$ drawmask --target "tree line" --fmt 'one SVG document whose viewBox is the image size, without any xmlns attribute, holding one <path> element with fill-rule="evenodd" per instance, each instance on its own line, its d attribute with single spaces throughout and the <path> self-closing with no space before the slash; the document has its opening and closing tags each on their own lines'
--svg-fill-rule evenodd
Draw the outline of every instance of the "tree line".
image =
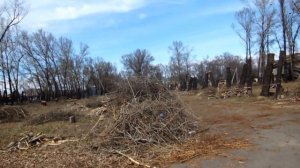
<svg viewBox="0 0 300 168">
<path fill-rule="evenodd" d="M 253 53 L 257 53 L 258 56 L 257 61 L 257 72 L 253 75 L 258 77 L 262 83 L 264 73 L 266 66 L 267 56 L 268 54 L 278 50 L 283 51 L 285 56 L 284 61 L 284 80 L 292 80 L 295 76 L 293 73 L 293 63 L 296 52 L 298 48 L 298 38 L 300 27 L 300 0 L 250 0 L 248 1 L 244 1 L 246 6 L 235 14 L 236 19 L 236 23 L 232 25 L 234 29 L 243 42 L 245 47 L 245 51 L 246 59 L 253 59 Z"/>
<path fill-rule="evenodd" d="M 189 89 L 188 84 L 191 78 L 203 87 L 207 86 L 207 73 L 212 71 L 211 76 L 212 85 L 216 86 L 220 79 L 225 79 L 229 66 L 235 73 L 235 80 L 231 81 L 239 84 L 245 64 L 245 60 L 238 56 L 227 53 L 217 56 L 211 59 L 207 58 L 200 61 L 193 60 L 192 55 L 192 50 L 180 41 L 174 41 L 168 49 L 170 54 L 170 59 L 169 63 L 165 65 L 161 64 L 153 65 L 154 58 L 148 50 L 144 49 L 137 49 L 131 53 L 125 54 L 120 58 L 124 68 L 118 71 L 115 65 L 98 57 L 91 57 L 89 53 L 89 49 L 88 45 L 82 43 L 77 47 L 71 39 L 64 37 L 56 37 L 51 33 L 41 29 L 35 32 L 31 33 L 20 29 L 18 25 L 27 14 L 24 2 L 20 0 L 7 0 L 1 8 L 0 17 L 0 38 L 0 64 L 1 78 L 3 82 L 0 99 L 7 103 L 9 99 L 13 100 L 28 99 L 34 98 L 42 100 L 50 100 L 64 97 L 67 98 L 80 98 L 95 95 L 99 95 L 120 89 L 126 80 L 131 77 L 148 78 L 155 80 L 165 85 L 170 88 L 177 87 L 183 90 Z M 268 8 L 272 1 L 264 0 L 254 0 L 256 7 L 261 7 L 255 10 L 249 7 L 243 9 L 236 14 L 237 20 L 243 31 L 237 31 L 239 36 L 244 40 L 246 48 L 246 58 L 252 58 L 253 42 L 253 31 L 255 30 L 260 53 L 257 66 L 251 65 L 254 73 L 261 74 L 265 64 L 265 53 L 269 52 L 271 47 L 276 41 L 280 47 L 281 41 L 275 28 L 278 28 L 278 24 L 275 24 L 276 12 L 275 8 Z M 294 27 L 291 27 L 284 37 L 288 37 L 288 48 L 292 43 L 294 52 L 296 48 L 298 28 L 296 33 Z M 294 5 L 298 7 L 298 1 L 289 1 L 289 5 Z M 293 29 L 292 39 L 294 39 L 291 43 L 288 34 Z M 295 17 L 298 16 L 297 10 L 291 10 L 295 12 Z M 299 24 L 294 19 L 293 26 Z M 287 22 L 290 24 L 285 23 L 285 28 L 292 23 Z M 286 22 L 291 19 L 285 18 Z"/>
</svg>

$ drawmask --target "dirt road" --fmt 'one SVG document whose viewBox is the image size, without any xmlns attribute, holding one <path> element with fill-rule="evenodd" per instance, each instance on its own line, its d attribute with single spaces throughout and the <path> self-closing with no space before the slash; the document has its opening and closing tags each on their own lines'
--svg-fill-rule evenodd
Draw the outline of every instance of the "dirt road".
<svg viewBox="0 0 300 168">
<path fill-rule="evenodd" d="M 254 99 L 240 101 L 236 99 L 230 100 L 204 100 L 196 96 L 182 96 L 183 101 L 189 106 L 191 111 L 199 117 L 200 117 L 204 124 L 209 125 L 211 133 L 224 134 L 230 137 L 241 137 L 249 139 L 254 144 L 253 147 L 247 149 L 226 151 L 219 156 L 215 156 L 203 158 L 196 158 L 185 163 L 172 165 L 173 168 L 198 167 L 207 167 L 212 168 L 223 167 L 227 168 L 238 167 L 248 168 L 256 167 L 279 168 L 297 168 L 300 164 L 300 104 L 287 102 L 277 102 L 269 100 L 263 101 L 257 101 Z"/>
</svg>

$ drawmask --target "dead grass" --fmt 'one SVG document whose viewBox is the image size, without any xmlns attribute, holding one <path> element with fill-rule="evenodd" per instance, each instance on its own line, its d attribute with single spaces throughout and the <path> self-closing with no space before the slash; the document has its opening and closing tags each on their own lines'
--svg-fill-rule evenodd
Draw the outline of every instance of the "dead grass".
<svg viewBox="0 0 300 168">
<path fill-rule="evenodd" d="M 47 112 L 47 113 L 40 114 L 36 116 L 33 117 L 27 121 L 27 124 L 31 125 L 35 125 L 44 124 L 50 122 L 64 121 L 68 121 L 70 116 L 76 116 L 74 117 L 78 120 L 81 116 L 82 117 L 81 115 L 77 114 L 74 112 L 68 112 L 57 109 L 57 110 Z"/>
<path fill-rule="evenodd" d="M 196 157 L 214 156 L 224 154 L 227 150 L 236 149 L 244 149 L 253 146 L 250 141 L 243 137 L 247 136 L 247 128 L 242 125 L 247 125 L 254 121 L 250 119 L 262 119 L 258 121 L 261 122 L 267 120 L 270 112 L 288 111 L 298 112 L 297 108 L 294 104 L 289 106 L 296 108 L 288 108 L 284 105 L 284 110 L 273 107 L 267 107 L 275 102 L 267 100 L 258 101 L 256 97 L 242 98 L 235 98 L 223 100 L 207 100 L 207 98 L 202 100 L 198 96 L 192 95 L 182 95 L 187 105 L 191 107 L 196 115 L 203 118 L 203 123 L 211 119 L 212 128 L 217 123 L 222 123 L 206 135 L 200 134 L 194 138 L 190 137 L 179 142 L 172 140 L 164 145 L 153 143 L 150 148 L 146 145 L 142 152 L 131 151 L 127 150 L 127 145 L 137 147 L 135 143 L 140 143 L 143 145 L 156 132 L 149 128 L 158 128 L 150 124 L 162 119 L 160 115 L 166 109 L 170 110 L 171 105 L 166 101 L 158 101 L 158 99 L 164 91 L 164 88 L 156 89 L 155 84 L 143 91 L 144 84 L 133 89 L 133 95 L 130 87 L 126 89 L 126 101 L 122 98 L 122 94 L 116 95 L 108 105 L 108 111 L 105 115 L 104 120 L 100 122 L 88 140 L 82 141 L 79 143 L 65 144 L 58 147 L 50 147 L 12 153 L 1 153 L 1 166 L 6 167 L 117 167 L 138 167 L 126 158 L 117 154 L 112 152 L 119 149 L 124 153 L 140 162 L 153 166 L 164 167 L 174 163 L 185 162 Z M 51 135 L 72 136 L 79 138 L 85 135 L 93 127 L 97 120 L 97 117 L 86 118 L 85 116 L 77 122 L 73 124 L 60 120 L 37 125 L 24 125 L 24 122 L 10 123 L 1 123 L 0 132 L 0 146 L 6 146 L 10 141 L 19 137 L 20 133 L 27 132 L 41 132 Z M 123 148 L 107 148 L 105 150 L 98 145 L 95 151 L 93 147 L 96 140 L 99 144 L 104 138 L 109 140 L 109 136 L 101 136 L 102 132 L 112 125 L 115 126 L 116 130 L 121 130 L 121 133 L 112 132 L 111 136 L 117 135 L 121 135 L 124 141 Z M 27 106 L 32 116 L 39 116 L 46 111 L 54 111 L 58 108 L 61 109 L 66 106 L 66 102 L 59 102 L 59 104 L 53 103 L 47 107 L 43 107 L 37 104 Z M 165 127 L 171 129 L 172 123 L 178 119 L 169 119 L 170 123 L 161 122 L 169 127 Z M 272 129 L 271 125 L 259 125 L 257 129 Z M 94 98 L 91 107 L 99 106 L 98 101 Z M 260 86 L 255 86 L 255 94 L 259 95 Z M 172 94 L 167 94 L 166 99 L 173 98 Z M 176 106 L 177 109 L 188 110 L 183 106 L 180 107 Z M 236 132 L 241 132 L 238 137 L 232 134 Z M 152 90 L 154 94 L 149 96 L 149 90 Z M 129 124 L 129 131 L 126 131 L 126 124 Z M 228 132 L 228 134 L 217 134 L 224 131 Z M 132 98 L 136 98 L 136 104 L 132 102 Z M 288 122 L 299 123 L 295 119 Z M 209 135 L 213 130 L 216 135 Z M 168 108 L 160 105 L 165 103 Z M 43 122 L 44 121 L 45 116 L 40 118 Z M 163 129 L 162 124 L 157 127 Z M 139 133 L 140 129 L 146 132 Z M 240 162 L 244 159 L 236 159 Z M 69 108 L 73 107 L 73 105 L 66 107 Z M 149 118 L 149 122 L 144 121 Z M 89 103 L 88 100 L 83 103 Z M 113 115 L 111 109 L 114 109 Z M 249 127 L 248 131 L 253 129 Z M 62 115 L 65 120 L 66 116 Z M 130 139 L 130 136 L 135 138 Z M 121 125 L 114 125 L 117 123 Z"/>
<path fill-rule="evenodd" d="M 28 112 L 21 107 L 13 106 L 5 106 L 0 108 L 0 123 L 9 122 L 16 122 L 24 120 L 28 115 Z"/>
<path fill-rule="evenodd" d="M 182 163 L 197 157 L 210 156 L 216 156 L 222 154 L 227 150 L 238 149 L 243 149 L 248 148 L 253 146 L 253 144 L 249 142 L 249 140 L 242 138 L 227 138 L 223 135 L 209 135 L 211 134 L 204 135 L 202 134 L 198 136 L 183 143 L 170 145 L 163 147 L 155 147 L 149 150 L 143 155 L 135 155 L 129 154 L 129 156 L 138 161 L 145 164 L 149 165 L 153 167 L 167 167 L 172 164 L 176 163 Z M 114 155 L 110 155 L 104 160 L 104 165 L 111 165 L 109 167 L 139 167 L 131 163 L 128 159 L 121 156 Z"/>
<path fill-rule="evenodd" d="M 86 102 L 86 107 L 91 108 L 97 108 L 103 106 L 103 103 L 100 101 L 96 99 L 89 99 L 87 103 Z"/>
<path fill-rule="evenodd" d="M 218 155 L 222 153 L 226 150 L 233 149 L 244 149 L 253 146 L 253 144 L 249 142 L 249 140 L 242 138 L 235 138 L 227 139 L 222 135 L 208 135 L 210 134 L 203 136 L 195 138 L 183 144 L 177 145 L 172 149 L 166 153 L 165 151 L 161 153 L 158 154 L 156 159 L 154 159 L 159 161 L 153 165 L 158 166 L 168 165 L 172 163 L 180 163 L 185 162 L 199 156 L 214 156 Z"/>
</svg>

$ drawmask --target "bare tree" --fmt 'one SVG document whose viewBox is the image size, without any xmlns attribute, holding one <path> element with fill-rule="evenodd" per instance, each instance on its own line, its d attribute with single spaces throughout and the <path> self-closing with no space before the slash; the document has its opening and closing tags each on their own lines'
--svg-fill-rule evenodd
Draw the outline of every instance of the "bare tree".
<svg viewBox="0 0 300 168">
<path fill-rule="evenodd" d="M 289 79 L 293 79 L 293 63 L 297 45 L 297 40 L 300 28 L 300 12 L 299 14 L 297 3 L 299 4 L 300 1 L 298 0 L 290 0 L 289 3 L 288 8 L 288 12 L 286 15 L 287 20 L 286 21 L 286 35 L 287 39 L 288 47 L 289 54 L 291 58 L 291 61 L 290 68 L 288 68 L 289 73 Z"/>
<path fill-rule="evenodd" d="M 147 50 L 143 49 L 144 50 L 138 49 L 133 53 L 127 54 L 122 56 L 122 60 L 121 61 L 128 72 L 140 77 L 147 77 L 150 69 L 151 62 L 154 61 L 154 57 L 150 55 L 150 54 Z"/>
<path fill-rule="evenodd" d="M 100 92 L 100 94 L 106 93 L 110 91 L 112 91 L 116 88 L 115 83 L 118 77 L 117 74 L 117 70 L 115 66 L 109 62 L 107 62 L 101 59 L 100 59 L 96 61 L 94 65 L 95 73 L 95 82 L 97 87 Z"/>
<path fill-rule="evenodd" d="M 281 23 L 282 32 L 283 42 L 283 51 L 286 52 L 287 50 L 287 39 L 286 41 L 287 33 L 286 34 L 287 26 L 286 11 L 286 1 L 284 0 L 278 0 L 279 2 L 280 11 Z"/>
<path fill-rule="evenodd" d="M 251 53 L 253 42 L 252 40 L 254 23 L 254 12 L 251 8 L 247 7 L 244 8 L 236 13 L 235 16 L 239 25 L 241 29 L 236 29 L 236 31 L 239 37 L 243 40 L 245 44 L 246 54 L 246 60 L 249 58 L 251 58 Z M 233 23 L 233 27 L 235 30 L 235 27 Z"/>
<path fill-rule="evenodd" d="M 186 46 L 185 47 L 181 41 L 175 41 L 171 44 L 173 45 L 169 47 L 169 50 L 172 54 L 170 62 L 170 67 L 173 74 L 173 78 L 178 82 L 182 80 L 182 78 L 185 78 L 185 76 L 190 74 L 191 67 L 191 63 L 190 58 L 191 50 L 189 50 Z"/>
<path fill-rule="evenodd" d="M 287 80 L 291 80 L 293 75 L 293 59 L 297 45 L 297 39 L 299 32 L 300 28 L 299 15 L 299 0 L 279 0 L 279 7 L 280 11 L 279 16 L 279 24 L 277 25 L 278 29 L 278 32 L 276 32 L 276 38 L 278 45 L 280 49 L 281 50 L 285 52 L 284 57 L 290 56 L 291 58 L 291 62 L 289 63 L 286 58 L 283 58 L 283 59 L 284 79 Z M 280 39 L 277 34 L 282 35 Z"/>
<path fill-rule="evenodd" d="M 271 30 L 274 26 L 274 20 L 276 12 L 275 8 L 273 6 L 273 1 L 271 0 L 254 0 L 254 4 L 257 10 L 255 18 L 256 28 L 256 32 L 258 36 L 259 49 L 258 70 L 258 75 L 259 79 L 261 79 L 264 73 L 264 71 L 266 63 L 266 56 L 269 51 L 270 41 Z"/>
<path fill-rule="evenodd" d="M 293 6 L 292 8 L 299 16 L 300 12 L 300 0 L 292 0 L 290 1 Z"/>
<path fill-rule="evenodd" d="M 69 82 L 69 77 L 71 76 L 72 72 L 73 64 L 72 59 L 73 53 L 74 55 L 74 50 L 72 41 L 69 39 L 61 37 L 58 41 L 58 68 L 60 72 L 61 75 L 60 76 L 62 83 L 62 94 L 67 97 L 67 93 L 70 92 L 71 88 L 71 82 Z"/>
<path fill-rule="evenodd" d="M 25 6 L 23 1 L 21 0 L 8 0 L 4 2 L 2 8 L 0 5 L 0 43 L 2 42 L 5 36 L 11 27 L 15 26 L 20 23 L 27 13 L 27 11 L 24 6 Z"/>
</svg>

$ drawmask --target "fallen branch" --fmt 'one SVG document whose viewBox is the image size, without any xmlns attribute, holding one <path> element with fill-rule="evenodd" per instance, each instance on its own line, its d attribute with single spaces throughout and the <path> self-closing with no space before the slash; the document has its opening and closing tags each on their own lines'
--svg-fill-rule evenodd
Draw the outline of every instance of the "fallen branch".
<svg viewBox="0 0 300 168">
<path fill-rule="evenodd" d="M 85 140 L 92 132 L 98 125 L 99 124 L 102 119 L 103 121 L 103 119 L 102 115 L 104 111 L 103 110 L 99 116 L 98 120 L 97 121 L 94 125 L 89 131 L 81 140 Z"/>
<path fill-rule="evenodd" d="M 129 156 L 119 151 L 114 151 L 117 153 L 125 157 L 135 164 L 139 166 L 144 166 L 145 167 L 150 168 L 152 167 L 146 164 L 141 163 L 135 160 Z M 155 168 L 154 166 L 153 168 Z"/>
<path fill-rule="evenodd" d="M 35 135 L 31 133 L 30 134 L 26 134 L 18 140 L 10 143 L 4 150 L 0 150 L 2 152 L 6 152 L 18 150 L 27 150 L 33 147 L 51 146 L 55 146 L 60 145 L 67 142 L 76 142 L 80 140 L 78 139 L 67 139 L 55 137 L 51 137 L 44 135 L 46 134 L 39 133 L 36 135 Z"/>
</svg>

